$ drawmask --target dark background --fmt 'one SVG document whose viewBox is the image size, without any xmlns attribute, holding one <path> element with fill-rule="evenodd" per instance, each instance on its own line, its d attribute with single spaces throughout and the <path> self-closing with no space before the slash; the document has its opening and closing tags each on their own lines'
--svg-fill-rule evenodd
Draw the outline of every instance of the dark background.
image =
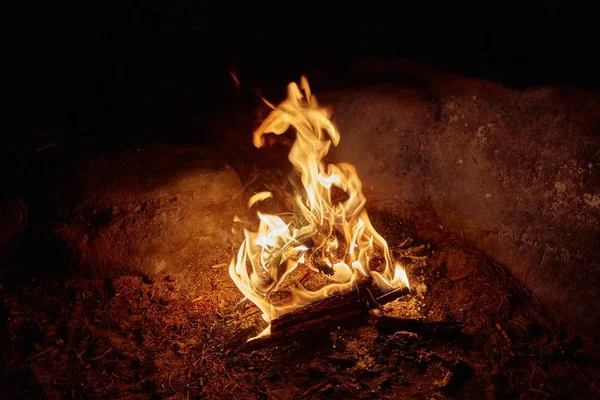
<svg viewBox="0 0 600 400">
<path fill-rule="evenodd" d="M 407 6 L 400 2 L 386 4 L 346 3 L 325 11 L 322 5 L 276 3 L 273 7 L 242 9 L 234 3 L 205 5 L 201 2 L 105 2 L 75 8 L 53 4 L 24 4 L 16 28 L 10 38 L 12 73 L 7 76 L 16 89 L 10 101 L 15 110 L 10 112 L 16 123 L 8 130 L 3 160 L 6 186 L 20 192 L 31 186 L 33 176 L 44 170 L 43 182 L 50 172 L 59 173 L 65 159 L 81 157 L 118 146 L 136 145 L 155 140 L 202 143 L 213 139 L 206 135 L 205 125 L 214 117 L 230 114 L 255 100 L 253 88 L 259 85 L 270 99 L 277 101 L 287 83 L 310 71 L 320 70 L 318 92 L 342 86 L 354 86 L 364 83 L 347 74 L 348 66 L 355 60 L 409 58 L 462 74 L 482 77 L 521 87 L 550 83 L 575 85 L 596 89 L 598 6 L 576 5 L 556 1 L 536 2 L 484 2 L 485 5 L 421 2 Z M 236 92 L 228 71 L 236 67 L 244 92 Z M 50 149 L 38 150 L 51 143 Z"/>
</svg>

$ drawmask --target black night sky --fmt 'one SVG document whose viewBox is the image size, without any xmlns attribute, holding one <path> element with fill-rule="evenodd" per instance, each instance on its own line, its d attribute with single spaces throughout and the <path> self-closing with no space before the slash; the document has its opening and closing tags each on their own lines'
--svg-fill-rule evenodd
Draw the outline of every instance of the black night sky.
<svg viewBox="0 0 600 400">
<path fill-rule="evenodd" d="M 449 3 L 435 4 L 375 6 L 365 9 L 349 5 L 326 11 L 319 7 L 295 5 L 246 10 L 225 4 L 218 9 L 186 2 L 142 2 L 126 5 L 120 2 L 99 2 L 82 8 L 30 4 L 23 7 L 22 18 L 11 42 L 15 92 L 12 102 L 16 123 L 7 140 L 10 164 L 22 152 L 55 142 L 76 152 L 83 148 L 97 150 L 108 146 L 153 140 L 204 141 L 204 125 L 216 114 L 226 114 L 254 100 L 253 88 L 259 86 L 276 101 L 288 82 L 314 70 L 321 72 L 318 91 L 361 84 L 347 75 L 348 66 L 355 60 L 409 58 L 470 76 L 478 76 L 522 87 L 551 82 L 595 87 L 597 66 L 593 22 L 599 8 L 566 6 L 558 2 L 545 2 L 543 9 L 529 1 L 515 7 L 506 2 L 476 7 Z M 246 91 L 242 96 L 234 91 L 228 70 L 236 68 Z"/>
</svg>

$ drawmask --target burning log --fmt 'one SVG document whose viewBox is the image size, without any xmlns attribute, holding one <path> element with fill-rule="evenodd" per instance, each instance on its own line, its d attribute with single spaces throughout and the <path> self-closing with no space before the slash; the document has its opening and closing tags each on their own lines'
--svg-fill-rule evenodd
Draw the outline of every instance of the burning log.
<svg viewBox="0 0 600 400">
<path fill-rule="evenodd" d="M 393 259 L 386 241 L 372 225 L 365 207 L 366 199 L 356 169 L 349 163 L 326 163 L 325 158 L 331 146 L 337 146 L 341 137 L 330 119 L 330 110 L 320 106 L 312 94 L 306 78 L 302 77 L 299 85 L 295 83 L 288 85 L 288 97 L 274 109 L 253 134 L 253 144 L 258 148 L 264 147 L 268 134 L 283 135 L 292 127 L 296 132 L 296 137 L 287 156 L 296 171 L 291 180 L 294 190 L 287 195 L 294 198 L 295 205 L 289 212 L 276 215 L 256 212 L 260 221 L 257 232 L 244 229 L 245 239 L 230 264 L 229 274 L 238 289 L 261 310 L 264 318 L 271 325 L 247 346 L 277 343 L 305 332 L 327 328 L 351 321 L 366 315 L 368 310 L 398 297 L 407 291 L 410 284 L 402 263 Z M 288 286 L 295 276 L 306 267 L 327 281 L 316 290 L 306 287 L 301 279 Z M 255 193 L 248 203 L 249 208 L 259 201 L 273 197 L 272 192 Z M 277 292 L 287 292 L 290 301 L 281 302 Z M 372 293 L 386 293 L 378 301 Z"/>
<path fill-rule="evenodd" d="M 364 321 L 369 316 L 369 311 L 391 301 L 395 300 L 409 293 L 409 289 L 405 287 L 390 291 L 376 297 L 373 293 L 372 279 L 367 279 L 357 284 L 355 288 L 329 296 L 304 307 L 283 315 L 271 321 L 270 335 L 251 340 L 244 344 L 241 350 L 250 350 L 261 348 L 270 347 L 302 338 L 304 335 L 313 334 L 334 329 L 342 325 L 347 326 Z"/>
</svg>

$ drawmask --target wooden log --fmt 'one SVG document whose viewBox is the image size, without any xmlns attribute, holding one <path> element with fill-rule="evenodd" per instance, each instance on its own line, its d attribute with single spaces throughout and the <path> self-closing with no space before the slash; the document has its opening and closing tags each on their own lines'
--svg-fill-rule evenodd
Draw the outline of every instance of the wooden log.
<svg viewBox="0 0 600 400">
<path fill-rule="evenodd" d="M 359 315 L 367 311 L 372 307 L 371 300 L 368 295 L 366 287 L 361 285 L 354 290 L 336 294 L 313 303 L 307 306 L 290 313 L 285 314 L 280 317 L 273 320 L 271 324 L 271 334 L 282 332 L 287 333 L 292 332 L 296 329 L 304 327 L 308 324 L 318 326 L 327 325 Z"/>
<path fill-rule="evenodd" d="M 370 310 L 409 293 L 409 288 L 402 288 L 377 296 L 373 295 L 372 281 L 368 279 L 357 284 L 353 289 L 330 296 L 294 311 L 283 315 L 271 321 L 271 335 L 246 342 L 240 350 L 251 350 L 259 348 L 270 347 L 286 342 L 305 339 L 309 336 L 315 336 L 322 332 L 328 332 L 341 326 L 347 326 L 363 322 L 367 319 Z"/>
<path fill-rule="evenodd" d="M 304 335 L 318 335 L 319 332 L 334 329 L 343 324 L 349 324 L 365 318 L 373 304 L 365 284 L 360 282 L 354 289 L 330 296 L 294 311 L 283 315 L 271 321 L 271 335 L 252 340 L 245 343 L 240 350 L 253 350 L 259 348 L 271 347 L 286 342 L 303 339 Z"/>
<path fill-rule="evenodd" d="M 384 293 L 382 294 L 378 297 L 376 299 L 379 304 L 379 305 L 383 305 L 387 303 L 391 302 L 404 296 L 410 293 L 410 289 L 406 287 L 401 287 L 403 288 L 398 288 Z"/>
</svg>

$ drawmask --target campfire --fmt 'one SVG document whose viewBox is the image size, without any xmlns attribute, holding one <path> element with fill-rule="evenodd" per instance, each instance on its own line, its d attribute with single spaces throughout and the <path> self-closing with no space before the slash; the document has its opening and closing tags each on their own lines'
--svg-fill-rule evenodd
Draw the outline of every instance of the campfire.
<svg viewBox="0 0 600 400">
<path fill-rule="evenodd" d="M 16 123 L 2 142 L 0 216 L 0 394 L 7 399 L 319 399 L 600 399 L 600 90 L 591 34 L 593 8 L 560 8 L 555 4 L 477 7 L 454 5 L 430 7 L 407 2 L 400 15 L 372 5 L 371 22 L 361 15 L 360 24 L 341 14 L 312 25 L 304 15 L 291 21 L 288 14 L 235 12 L 173 2 L 103 2 L 85 15 L 85 41 L 47 13 L 56 7 L 26 8 L 27 33 L 11 39 L 19 89 L 10 99 Z M 61 8 L 58 20 L 79 21 Z M 563 29 L 571 19 L 582 29 Z"/>
<path fill-rule="evenodd" d="M 337 127 L 332 124 L 330 110 L 319 105 L 304 78 L 288 87 L 287 97 L 270 112 L 254 132 L 254 145 L 262 149 L 250 151 L 249 124 L 257 110 L 249 106 L 243 117 L 226 119 L 233 127 L 214 126 L 215 141 L 224 148 L 154 144 L 87 157 L 73 184 L 57 190 L 61 199 L 77 199 L 58 225 L 34 225 L 10 251 L 15 251 L 0 270 L 3 385 L 6 398 L 198 398 L 209 399 L 526 398 L 598 398 L 597 349 L 595 341 L 574 330 L 506 270 L 461 233 L 447 226 L 430 201 L 419 203 L 403 198 L 419 185 L 402 186 L 415 156 L 430 157 L 431 167 L 439 174 L 456 156 L 443 145 L 465 139 L 465 124 L 452 122 L 462 113 L 483 122 L 501 98 L 507 111 L 498 123 L 500 133 L 478 121 L 490 143 L 490 154 L 511 131 L 502 125 L 515 120 L 554 120 L 554 99 L 537 108 L 546 90 L 534 91 L 533 113 L 514 110 L 523 93 L 502 88 L 483 95 L 481 83 L 461 78 L 438 87 L 442 112 L 439 122 L 420 89 L 363 88 L 331 93 Z M 32 200 L 11 202 L 6 226 L 17 232 L 20 211 L 31 210 L 29 223 L 39 224 L 40 208 L 27 205 Z M 470 172 L 507 165 L 476 154 Z M 443 182 L 459 169 L 438 175 L 436 191 L 446 195 L 456 182 Z M 534 267 L 532 276 L 548 269 L 553 256 L 549 251 Z M 60 247 L 51 246 L 41 232 L 56 228 Z M 553 175 L 550 186 L 564 201 L 573 188 L 556 185 Z M 468 190 L 457 197 L 472 205 Z M 378 164 L 382 153 L 394 165 Z M 352 154 L 364 148 L 365 157 L 353 159 Z M 592 297 L 581 296 L 582 302 L 589 309 Z M 455 178 L 464 183 L 476 174 Z M 422 143 L 435 148 L 420 153 Z M 239 248 L 231 249 L 232 239 L 238 238 Z M 230 220 L 236 233 L 245 234 L 231 236 Z M 347 134 L 341 143 L 339 129 Z"/>
<path fill-rule="evenodd" d="M 340 134 L 330 119 L 330 110 L 320 106 L 311 91 L 306 77 L 301 77 L 300 84 L 292 83 L 288 85 L 287 98 L 277 106 L 265 101 L 272 108 L 271 112 L 253 134 L 253 144 L 258 148 L 265 146 L 267 134 L 283 135 L 293 128 L 296 136 L 289 153 L 289 160 L 294 168 L 295 175 L 291 177 L 294 193 L 286 193 L 292 200 L 293 208 L 287 212 L 276 215 L 256 211 L 259 221 L 258 230 L 243 229 L 245 238 L 229 266 L 229 274 L 241 293 L 262 311 L 263 318 L 269 324 L 257 338 L 271 334 L 271 323 L 281 316 L 332 296 L 351 292 L 364 285 L 369 294 L 375 293 L 380 296 L 391 291 L 410 287 L 403 264 L 392 259 L 386 240 L 373 227 L 365 207 L 366 200 L 356 168 L 348 163 L 326 164 L 325 159 L 332 145 L 339 145 Z M 248 207 L 252 208 L 260 202 L 273 197 L 270 191 L 255 193 L 248 201 Z M 245 222 L 236 217 L 235 222 Z"/>
</svg>

